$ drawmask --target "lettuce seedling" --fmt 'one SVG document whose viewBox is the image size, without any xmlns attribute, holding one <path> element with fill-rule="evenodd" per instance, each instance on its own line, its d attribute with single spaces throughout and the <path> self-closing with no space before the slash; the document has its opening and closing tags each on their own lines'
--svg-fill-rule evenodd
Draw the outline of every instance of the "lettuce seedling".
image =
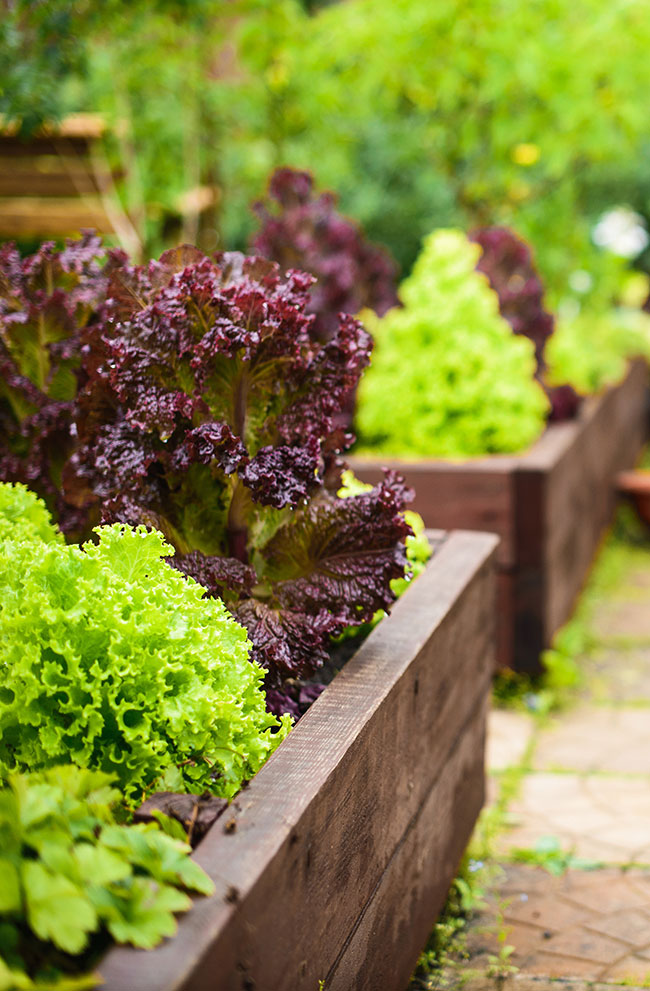
<svg viewBox="0 0 650 991">
<path fill-rule="evenodd" d="M 329 192 L 316 195 L 312 176 L 308 173 L 284 167 L 277 169 L 270 178 L 267 200 L 256 203 L 253 208 L 262 223 L 252 242 L 253 251 L 280 264 L 282 270 L 299 269 L 310 273 L 317 279 L 310 291 L 308 312 L 315 315 L 311 332 L 320 340 L 327 340 L 337 331 L 339 313 L 355 314 L 366 307 L 381 315 L 398 303 L 396 292 L 397 266 L 386 249 L 369 242 L 355 223 L 341 215 L 336 208 L 336 196 Z"/>
<path fill-rule="evenodd" d="M 22 481 L 44 497 L 65 531 L 79 533 L 84 527 L 83 514 L 65 501 L 61 486 L 61 471 L 73 445 L 74 403 L 77 391 L 82 329 L 93 324 L 104 298 L 110 272 L 123 261 L 120 252 L 107 253 L 98 238 L 88 233 L 80 239 L 68 241 L 62 250 L 56 250 L 52 243 L 46 243 L 32 256 L 22 259 L 14 245 L 7 244 L 0 248 L 0 481 Z"/>
<path fill-rule="evenodd" d="M 229 799 L 252 776 L 287 733 L 290 722 L 280 723 L 266 711 L 261 669 L 249 660 L 250 647 L 244 630 L 217 598 L 208 599 L 202 587 L 168 566 L 164 559 L 174 551 L 158 533 L 117 524 L 96 530 L 100 541 L 79 546 L 64 545 L 47 519 L 44 505 L 22 487 L 4 484 L 0 486 L 0 639 L 4 650 L 0 666 L 0 773 L 33 770 L 67 762 L 112 774 L 120 784 L 127 805 L 135 805 L 153 789 L 213 793 Z"/>
<path fill-rule="evenodd" d="M 86 969 L 110 939 L 148 949 L 176 931 L 175 912 L 186 911 L 192 906 L 188 891 L 209 895 L 215 890 L 212 881 L 188 855 L 190 846 L 162 832 L 156 824 L 128 826 L 117 824 L 114 811 L 121 798 L 110 775 L 69 765 L 54 767 L 39 773 L 10 775 L 4 784 L 0 778 L 0 988 L 7 989 L 80 991 L 97 987 L 98 975 L 79 973 L 79 967 Z"/>
<path fill-rule="evenodd" d="M 401 513 L 409 493 L 393 473 L 371 491 L 346 500 L 337 497 L 341 470 L 339 454 L 353 439 L 334 424 L 345 397 L 355 386 L 370 357 L 371 339 L 357 319 L 343 315 L 328 342 L 314 342 L 307 310 L 312 277 L 296 270 L 282 277 L 275 263 L 231 253 L 210 258 L 186 246 L 144 267 L 124 268 L 115 274 L 103 318 L 89 345 L 78 425 L 80 444 L 67 473 L 68 492 L 81 508 L 99 498 L 107 519 L 157 527 L 177 551 L 171 563 L 223 599 L 246 628 L 253 644 L 253 656 L 269 670 L 268 685 L 310 673 L 324 661 L 329 638 L 349 625 L 363 622 L 395 600 L 390 581 L 405 574 L 404 539 L 410 530 Z"/>
</svg>

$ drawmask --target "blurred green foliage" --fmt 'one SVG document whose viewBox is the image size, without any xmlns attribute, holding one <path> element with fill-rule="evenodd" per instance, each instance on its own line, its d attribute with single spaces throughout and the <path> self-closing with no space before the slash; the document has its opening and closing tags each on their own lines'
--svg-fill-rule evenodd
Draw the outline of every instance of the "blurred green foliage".
<svg viewBox="0 0 650 991">
<path fill-rule="evenodd" d="M 549 365 L 549 379 L 557 384 L 569 381 L 580 394 L 594 393 L 621 380 L 625 375 L 630 357 L 643 356 L 650 359 L 650 315 L 632 307 L 608 307 L 599 312 L 578 312 L 560 319 L 547 347 L 547 358 Z"/>
<path fill-rule="evenodd" d="M 103 111 L 114 125 L 109 154 L 128 168 L 122 195 L 151 252 L 180 237 L 198 240 L 204 248 L 245 246 L 253 224 L 248 203 L 262 194 L 270 170 L 282 164 L 314 170 L 320 185 L 340 193 L 342 209 L 364 225 L 371 239 L 386 242 L 407 272 L 417 255 L 423 235 L 436 226 L 507 224 L 532 243 L 554 307 L 569 297 L 589 306 L 589 298 L 570 289 L 571 272 L 589 271 L 594 285 L 615 284 L 620 264 L 589 241 L 590 226 L 603 209 L 622 201 L 650 214 L 650 125 L 644 99 L 650 77 L 650 8 L 648 0 L 574 0 L 436 0 L 342 0 L 335 4 L 306 0 L 136 0 L 126 5 L 113 0 L 52 0 L 48 3 L 4 0 L 9 13 L 1 28 L 3 79 L 0 110 L 29 126 L 70 109 Z M 179 201 L 182 195 L 200 184 L 219 188 L 221 196 L 200 218 Z"/>
</svg>

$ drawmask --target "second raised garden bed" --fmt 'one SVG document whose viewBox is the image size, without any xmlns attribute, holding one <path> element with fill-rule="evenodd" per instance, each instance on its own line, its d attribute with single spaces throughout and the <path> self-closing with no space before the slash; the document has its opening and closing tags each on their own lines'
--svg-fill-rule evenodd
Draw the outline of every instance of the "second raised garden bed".
<svg viewBox="0 0 650 991">
<path fill-rule="evenodd" d="M 496 532 L 501 539 L 498 555 L 498 602 L 497 665 L 531 673 L 540 672 L 540 652 L 550 644 L 553 634 L 568 618 L 587 574 L 605 527 L 613 515 L 616 473 L 635 464 L 647 434 L 647 365 L 635 360 L 623 381 L 599 396 L 585 399 L 577 420 L 551 425 L 529 451 L 517 456 L 496 456 L 456 462 L 429 460 L 403 462 L 357 458 L 347 459 L 358 478 L 374 484 L 381 476 L 381 465 L 397 468 L 417 493 L 413 508 L 422 515 L 427 525 L 450 529 L 456 527 Z"/>
<path fill-rule="evenodd" d="M 106 991 L 318 991 L 364 991 L 404 987 L 442 904 L 483 801 L 485 720 L 493 662 L 494 593 L 493 562 L 497 539 L 489 534 L 460 532 L 432 535 L 438 549 L 424 571 L 346 665 L 247 788 L 208 832 L 194 856 L 218 886 L 213 898 L 199 899 L 190 913 L 180 920 L 178 935 L 151 952 L 115 948 L 99 967 Z"/>
</svg>

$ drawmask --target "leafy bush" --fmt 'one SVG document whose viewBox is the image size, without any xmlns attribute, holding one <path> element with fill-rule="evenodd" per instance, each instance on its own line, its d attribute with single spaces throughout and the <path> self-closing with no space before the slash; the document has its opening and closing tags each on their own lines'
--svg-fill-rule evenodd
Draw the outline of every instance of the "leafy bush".
<svg viewBox="0 0 650 991">
<path fill-rule="evenodd" d="M 481 250 L 458 231 L 437 231 L 428 238 L 411 276 L 401 284 L 399 294 L 404 308 L 390 310 L 382 319 L 367 313 L 366 320 L 377 341 L 373 365 L 360 384 L 358 422 L 362 447 L 397 456 L 443 456 L 458 457 L 520 450 L 533 441 L 543 429 L 548 404 L 540 387 L 534 380 L 535 362 L 533 345 L 526 337 L 513 335 L 507 322 L 498 314 L 498 299 L 475 268 Z"/>
<path fill-rule="evenodd" d="M 52 243 L 46 243 L 32 256 L 22 259 L 14 245 L 6 244 L 0 250 L 0 480 L 24 482 L 44 497 L 65 531 L 79 531 L 85 524 L 83 516 L 65 501 L 61 487 L 62 467 L 72 448 L 72 429 L 83 329 L 92 325 L 103 302 L 110 272 L 123 261 L 120 253 L 106 251 L 97 237 L 86 233 L 80 240 L 69 240 L 63 250 L 56 250 Z"/>
<path fill-rule="evenodd" d="M 176 931 L 174 913 L 189 910 L 192 902 L 183 889 L 210 895 L 215 887 L 200 867 L 188 857 L 189 846 L 161 832 L 157 825 L 118 826 L 111 808 L 120 798 L 108 774 L 67 766 L 54 767 L 44 772 L 9 776 L 7 784 L 0 786 L 0 869 L 2 881 L 0 896 L 0 988 L 73 991 L 97 986 L 96 975 L 80 976 L 77 957 L 85 953 L 85 967 L 110 938 L 148 949 Z"/>
<path fill-rule="evenodd" d="M 397 303 L 395 282 L 398 269 L 385 250 L 366 241 L 358 226 L 336 212 L 336 196 L 330 192 L 314 196 L 313 179 L 309 173 L 282 167 L 274 172 L 269 183 L 268 201 L 255 203 L 254 209 L 262 224 L 251 242 L 254 251 L 278 263 L 283 271 L 298 269 L 311 273 L 317 281 L 310 291 L 308 311 L 316 316 L 311 330 L 319 340 L 327 340 L 337 331 L 340 312 L 356 315 L 362 308 L 369 308 L 381 315 Z"/>
<path fill-rule="evenodd" d="M 329 637 L 351 624 L 361 623 L 394 600 L 389 582 L 404 573 L 406 524 L 400 512 L 409 493 L 393 474 L 371 491 L 346 500 L 336 497 L 341 468 L 337 453 L 352 440 L 333 425 L 346 394 L 353 390 L 368 359 L 371 339 L 357 320 L 344 316 L 335 335 L 325 345 L 311 342 L 306 308 L 311 277 L 295 271 L 282 278 L 273 262 L 228 253 L 211 260 L 192 248 L 168 253 L 150 266 L 122 270 L 110 289 L 111 305 L 96 336 L 95 356 L 103 349 L 105 358 L 87 366 L 88 382 L 80 402 L 80 447 L 72 462 L 69 483 L 80 505 L 99 499 L 114 520 L 157 527 L 178 550 L 173 563 L 223 599 L 249 632 L 256 658 L 270 670 L 269 684 L 311 672 L 323 661 Z"/>
<path fill-rule="evenodd" d="M 0 699 L 0 772 L 36 770 L 66 761 L 115 775 L 129 805 L 157 786 L 179 791 L 209 791 L 230 798 L 246 779 L 252 777 L 289 729 L 266 712 L 259 667 L 250 661 L 246 634 L 218 599 L 204 599 L 204 589 L 167 565 L 163 559 L 174 551 L 158 533 L 121 525 L 98 528 L 99 543 L 68 547 L 54 538 L 42 541 L 44 507 L 20 486 L 2 486 L 0 505 L 0 637 L 3 647 Z M 28 533 L 28 519 L 34 521 L 32 534 Z"/>
<path fill-rule="evenodd" d="M 637 355 L 650 359 L 650 316 L 637 309 L 629 307 L 618 307 L 595 313 L 590 309 L 560 318 L 557 329 L 549 343 L 547 354 L 549 366 L 549 380 L 554 381 L 569 381 L 582 393 L 594 393 L 621 380 L 626 372 L 628 358 Z"/>
</svg>

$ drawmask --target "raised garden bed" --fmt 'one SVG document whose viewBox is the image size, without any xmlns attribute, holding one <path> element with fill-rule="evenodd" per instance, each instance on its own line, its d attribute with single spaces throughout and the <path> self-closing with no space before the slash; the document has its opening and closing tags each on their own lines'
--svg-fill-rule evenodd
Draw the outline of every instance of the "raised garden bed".
<svg viewBox="0 0 650 991">
<path fill-rule="evenodd" d="M 492 531 L 501 537 L 498 555 L 498 600 L 497 665 L 531 673 L 540 672 L 540 652 L 549 645 L 554 633 L 570 615 L 614 506 L 616 473 L 635 464 L 647 433 L 647 365 L 635 360 L 623 381 L 599 396 L 584 400 L 577 420 L 551 425 L 529 451 L 517 456 L 494 456 L 457 462 L 430 460 L 401 462 L 348 457 L 351 468 L 362 480 L 375 483 L 381 476 L 381 465 L 397 468 L 417 493 L 413 508 L 422 515 L 427 526 Z"/>
<path fill-rule="evenodd" d="M 493 562 L 497 540 L 490 534 L 456 532 L 435 537 L 439 547 L 426 569 L 328 687 L 248 787 L 207 834 L 194 855 L 218 886 L 214 897 L 198 900 L 191 912 L 180 920 L 178 935 L 151 952 L 114 948 L 100 965 L 104 991 L 259 990 L 316 991 L 321 980 L 328 991 L 403 987 L 406 983 L 443 901 L 484 799 L 483 751 L 485 720 L 493 660 L 494 596 Z"/>
</svg>

